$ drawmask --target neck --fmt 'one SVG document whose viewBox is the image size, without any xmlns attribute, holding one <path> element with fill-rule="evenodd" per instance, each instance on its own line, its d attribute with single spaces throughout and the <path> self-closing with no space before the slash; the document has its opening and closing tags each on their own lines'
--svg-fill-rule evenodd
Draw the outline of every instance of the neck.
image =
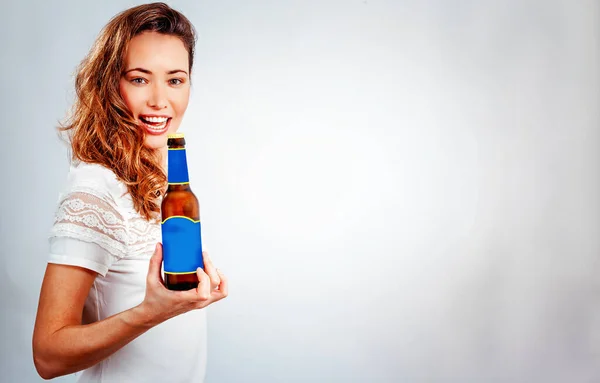
<svg viewBox="0 0 600 383">
<path fill-rule="evenodd" d="M 172 191 L 185 191 L 190 190 L 190 186 L 189 183 L 187 184 L 168 184 L 167 189 L 167 191 L 171 192 Z"/>
</svg>

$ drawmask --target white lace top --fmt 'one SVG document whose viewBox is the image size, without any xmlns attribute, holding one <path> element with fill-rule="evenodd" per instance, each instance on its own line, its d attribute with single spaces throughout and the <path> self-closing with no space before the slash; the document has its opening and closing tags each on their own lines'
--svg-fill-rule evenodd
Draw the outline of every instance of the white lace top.
<svg viewBox="0 0 600 383">
<path fill-rule="evenodd" d="M 71 167 L 65 190 L 59 197 L 58 208 L 50 237 L 50 263 L 83 267 L 99 273 L 86 299 L 83 315 L 83 323 L 93 323 L 138 305 L 143 300 L 149 261 L 157 242 L 161 241 L 160 223 L 147 221 L 136 212 L 126 186 L 118 180 L 112 171 L 99 165 L 82 163 Z M 206 365 L 206 316 L 204 310 L 196 310 L 176 317 L 153 328 L 98 364 L 78 374 L 80 382 L 203 382 Z"/>
</svg>

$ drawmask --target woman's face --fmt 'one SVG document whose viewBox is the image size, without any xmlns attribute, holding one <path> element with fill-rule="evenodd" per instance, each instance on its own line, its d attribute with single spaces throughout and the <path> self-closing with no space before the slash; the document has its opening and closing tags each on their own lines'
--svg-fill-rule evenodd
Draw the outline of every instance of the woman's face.
<svg viewBox="0 0 600 383">
<path fill-rule="evenodd" d="M 145 146 L 152 149 L 160 149 L 166 147 L 167 135 L 177 131 L 187 107 L 190 93 L 189 64 L 188 53 L 183 43 L 178 37 L 151 32 L 145 32 L 136 36 L 129 42 L 124 61 L 124 71 L 120 80 L 120 91 L 125 103 L 145 133 Z"/>
</svg>

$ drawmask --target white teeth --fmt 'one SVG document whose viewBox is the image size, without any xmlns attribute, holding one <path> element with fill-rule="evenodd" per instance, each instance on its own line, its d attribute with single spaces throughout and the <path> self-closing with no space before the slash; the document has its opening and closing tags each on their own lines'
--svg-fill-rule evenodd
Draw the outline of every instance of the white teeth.
<svg viewBox="0 0 600 383">
<path fill-rule="evenodd" d="M 166 127 L 166 122 L 159 125 L 151 125 L 145 124 L 147 127 L 153 130 L 155 130 L 159 131 Z"/>
<path fill-rule="evenodd" d="M 154 123 L 162 123 L 166 122 L 168 118 L 166 117 L 143 117 L 143 119 L 149 122 Z"/>
<path fill-rule="evenodd" d="M 147 128 L 153 131 L 161 131 L 165 129 L 169 119 L 168 117 L 159 117 L 151 116 L 141 117 L 140 115 L 140 118 L 144 124 Z"/>
</svg>

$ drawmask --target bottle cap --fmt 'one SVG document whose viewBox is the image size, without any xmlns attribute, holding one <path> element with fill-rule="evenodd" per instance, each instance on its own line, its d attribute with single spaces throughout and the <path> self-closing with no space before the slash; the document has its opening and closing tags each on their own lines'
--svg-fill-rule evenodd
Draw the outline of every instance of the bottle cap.
<svg viewBox="0 0 600 383">
<path fill-rule="evenodd" d="M 168 134 L 167 138 L 170 139 L 184 138 L 184 133 L 175 133 L 171 134 Z"/>
</svg>

